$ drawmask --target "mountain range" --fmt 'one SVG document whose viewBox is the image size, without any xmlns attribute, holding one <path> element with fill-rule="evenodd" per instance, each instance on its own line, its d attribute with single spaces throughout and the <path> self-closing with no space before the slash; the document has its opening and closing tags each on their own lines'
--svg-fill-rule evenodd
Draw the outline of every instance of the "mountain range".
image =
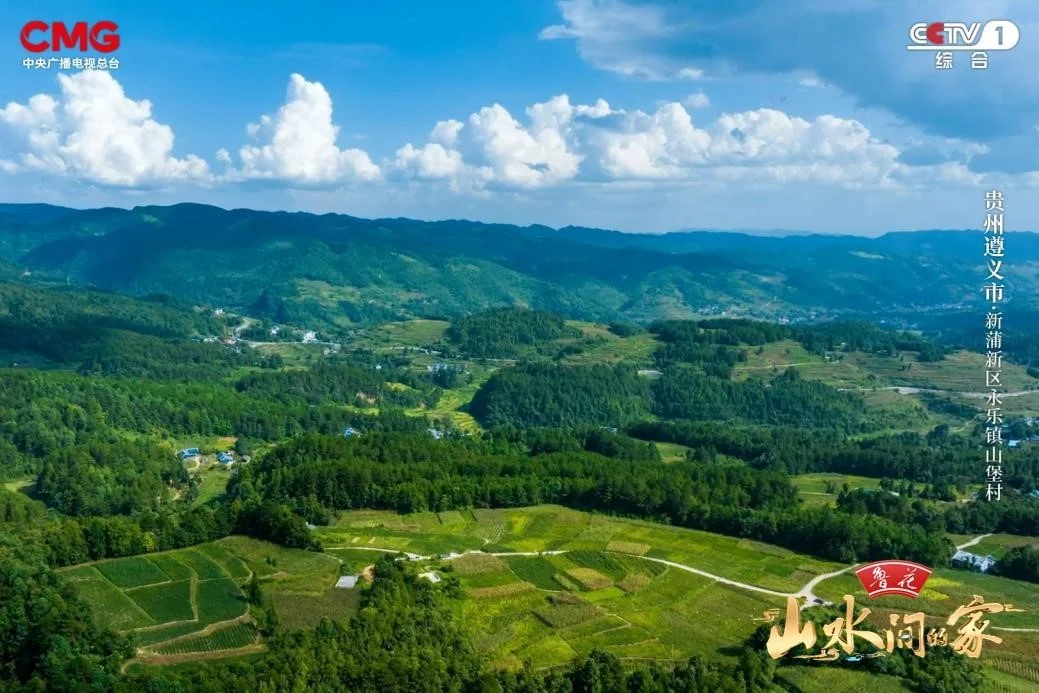
<svg viewBox="0 0 1039 693">
<path fill-rule="evenodd" d="M 980 311 L 985 269 L 982 232 L 941 230 L 890 233 L 874 238 L 820 235 L 763 236 L 731 232 L 687 231 L 664 234 L 636 234 L 577 227 L 518 226 L 457 220 L 362 219 L 345 215 L 229 210 L 197 204 L 80 210 L 37 204 L 0 204 L 0 278 L 24 274 L 137 295 L 164 294 L 207 305 L 247 310 L 278 321 L 316 323 L 343 328 L 384 320 L 458 315 L 499 305 L 530 306 L 581 319 L 646 321 L 720 314 L 786 320 L 867 316 L 911 324 L 917 315 Z M 1008 235 L 1005 273 L 1008 297 L 1016 309 L 1034 308 L 1039 292 L 1039 233 L 1019 232 Z"/>
</svg>

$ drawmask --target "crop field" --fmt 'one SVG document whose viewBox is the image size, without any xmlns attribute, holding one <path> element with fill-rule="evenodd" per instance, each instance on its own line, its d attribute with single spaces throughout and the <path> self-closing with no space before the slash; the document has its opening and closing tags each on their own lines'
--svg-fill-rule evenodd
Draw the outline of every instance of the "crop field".
<svg viewBox="0 0 1039 693">
<path fill-rule="evenodd" d="M 353 548 L 376 547 L 427 555 L 452 551 L 481 550 L 485 552 L 604 551 L 631 552 L 692 565 L 717 575 L 778 591 L 795 591 L 815 575 L 836 570 L 843 566 L 801 555 L 770 545 L 652 523 L 590 514 L 553 506 L 538 506 L 528 508 L 462 513 L 464 521 L 444 525 L 435 513 L 420 513 L 402 516 L 391 512 L 363 511 L 345 513 L 334 526 L 317 528 L 314 532 L 327 548 Z M 562 571 L 554 570 L 552 574 L 539 578 L 541 585 Z M 488 534 L 499 535 L 492 541 L 488 540 Z"/>
<path fill-rule="evenodd" d="M 475 373 L 472 382 L 455 388 L 443 390 L 440 398 L 433 408 L 422 406 L 405 410 L 405 413 L 414 416 L 428 416 L 435 419 L 449 418 L 455 428 L 466 433 L 478 433 L 481 429 L 479 423 L 467 412 L 462 409 L 470 402 L 478 389 L 489 376 L 491 370 L 485 372 Z"/>
<path fill-rule="evenodd" d="M 958 606 L 967 604 L 974 595 L 980 595 L 987 601 L 1009 603 L 1023 612 L 993 614 L 990 618 L 993 627 L 1022 628 L 1039 629 L 1039 610 L 1036 606 L 1039 589 L 1031 583 L 955 569 L 936 568 L 917 599 L 886 595 L 879 603 L 870 606 L 876 610 L 882 608 L 905 612 L 923 611 L 927 615 L 936 619 L 947 618 Z M 839 603 L 843 594 L 862 595 L 862 589 L 855 575 L 845 574 L 823 582 L 815 591 L 822 598 Z"/>
<path fill-rule="evenodd" d="M 265 593 L 271 598 L 283 623 L 289 627 L 315 626 L 322 616 L 350 615 L 356 611 L 357 596 L 355 591 L 333 589 L 342 559 L 329 555 L 290 549 L 248 538 L 234 536 L 216 542 L 164 553 L 103 561 L 62 569 L 62 574 L 94 608 L 93 612 L 100 625 L 133 635 L 143 657 L 213 652 L 254 645 L 256 639 L 254 627 L 248 622 L 247 607 L 241 587 L 254 573 L 260 578 Z M 369 553 L 367 565 L 379 554 Z"/>
<path fill-rule="evenodd" d="M 256 630 L 251 624 L 241 623 L 220 629 L 210 634 L 181 639 L 167 645 L 155 648 L 156 653 L 163 655 L 176 655 L 231 650 L 247 646 L 255 643 L 257 638 Z"/>
<path fill-rule="evenodd" d="M 579 365 L 621 363 L 621 362 L 639 366 L 651 367 L 653 362 L 653 354 L 661 344 L 652 334 L 644 333 L 623 338 L 612 334 L 603 326 L 593 326 L 587 323 L 578 323 L 585 335 L 600 338 L 601 342 L 576 354 L 565 357 L 563 363 Z"/>
<path fill-rule="evenodd" d="M 591 551 L 563 555 L 506 557 L 499 572 L 480 574 L 486 580 L 493 577 L 500 585 L 495 589 L 465 587 L 470 597 L 463 604 L 464 622 L 471 628 L 476 645 L 498 667 L 515 668 L 528 662 L 535 667 L 555 666 L 599 648 L 624 658 L 678 660 L 696 653 L 715 653 L 726 644 L 739 644 L 752 633 L 757 624 L 752 620 L 768 608 L 779 605 L 782 599 L 731 588 L 692 574 L 638 558 Z M 615 579 L 619 584 L 637 585 L 630 592 L 611 585 Z M 746 618 L 718 618 L 723 614 L 746 614 Z"/>
<path fill-rule="evenodd" d="M 984 354 L 960 351 L 947 355 L 943 360 L 935 362 L 918 362 L 914 355 L 907 352 L 900 358 L 854 352 L 845 355 L 845 360 L 874 375 L 888 384 L 960 392 L 980 392 L 985 390 L 983 378 L 978 378 L 984 371 Z M 1036 385 L 1035 379 L 1028 376 L 1023 367 L 1015 364 L 1006 364 L 1002 372 L 1001 382 L 1005 388 L 1012 391 L 1023 390 Z"/>
<path fill-rule="evenodd" d="M 727 584 L 652 560 L 668 560 L 771 591 L 796 592 L 815 575 L 844 567 L 765 544 L 650 523 L 599 516 L 551 506 L 516 509 L 458 511 L 458 516 L 430 513 L 406 515 L 374 511 L 346 512 L 334 526 L 316 529 L 323 543 L 337 551 L 388 548 L 425 556 L 422 570 L 452 564 L 468 596 L 460 608 L 477 647 L 497 668 L 554 667 L 599 647 L 623 658 L 677 661 L 693 655 L 728 656 L 754 632 L 763 611 L 786 604 L 783 597 Z M 1002 578 L 938 569 L 917 601 L 891 599 L 891 604 L 870 604 L 875 618 L 885 621 L 889 610 L 925 611 L 931 619 L 944 618 L 974 593 L 1018 605 L 1035 604 L 1035 586 Z M 805 667 L 783 666 L 783 678 L 802 691 L 826 691 L 843 686 L 858 691 L 867 679 L 874 683 L 879 678 L 845 667 L 810 671 Z M 1030 665 L 1039 651 L 1039 634 L 1005 631 L 1000 649 L 1002 680 L 1029 683 Z M 843 593 L 864 596 L 855 576 L 847 574 L 823 581 L 814 592 L 838 604 Z M 801 476 L 799 486 L 823 493 L 828 480 L 875 488 L 876 479 L 821 474 Z M 992 617 L 1005 627 L 1032 628 L 1039 626 L 1037 614 L 1012 613 Z M 474 551 L 457 558 L 437 559 L 437 554 Z M 895 678 L 890 690 L 901 690 Z"/>
<path fill-rule="evenodd" d="M 879 488 L 880 479 L 836 473 L 809 473 L 791 476 L 791 481 L 798 490 L 803 500 L 808 503 L 834 503 L 842 486 L 846 483 L 851 488 L 875 489 Z M 827 488 L 830 483 L 835 485 L 836 492 L 828 492 Z"/>
<path fill-rule="evenodd" d="M 94 605 L 93 612 L 100 625 L 134 634 L 139 646 L 147 646 L 204 629 L 207 625 L 238 618 L 246 614 L 246 604 L 238 584 L 248 573 L 241 561 L 213 545 L 152 555 L 110 560 L 64 569 L 62 573 L 85 599 Z"/>
</svg>

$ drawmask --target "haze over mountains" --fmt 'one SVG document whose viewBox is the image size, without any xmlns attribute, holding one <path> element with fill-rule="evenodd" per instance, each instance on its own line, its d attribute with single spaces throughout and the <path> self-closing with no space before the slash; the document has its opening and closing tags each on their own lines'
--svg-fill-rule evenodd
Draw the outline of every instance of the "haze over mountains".
<svg viewBox="0 0 1039 693">
<path fill-rule="evenodd" d="M 886 316 L 911 322 L 920 312 L 949 313 L 980 310 L 980 288 L 985 278 L 981 231 L 925 231 L 890 233 L 876 238 L 812 235 L 773 237 L 730 232 L 691 231 L 649 235 L 575 227 L 516 226 L 459 220 L 426 222 L 403 219 L 362 219 L 344 215 L 228 210 L 195 204 L 117 209 L 78 210 L 34 204 L 0 206 L 0 257 L 9 263 L 0 275 L 31 273 L 138 295 L 161 293 L 200 303 L 245 309 L 282 321 L 315 321 L 342 327 L 404 317 L 451 316 L 498 305 L 526 305 L 577 318 L 648 320 L 726 314 L 771 319 Z M 1039 293 L 1039 234 L 1021 232 L 1008 236 L 1006 266 L 1008 294 L 1016 309 L 1032 308 Z"/>
</svg>

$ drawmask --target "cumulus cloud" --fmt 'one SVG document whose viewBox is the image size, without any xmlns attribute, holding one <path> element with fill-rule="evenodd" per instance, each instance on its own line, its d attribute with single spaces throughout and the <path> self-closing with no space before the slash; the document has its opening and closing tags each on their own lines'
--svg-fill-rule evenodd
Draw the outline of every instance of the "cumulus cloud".
<svg viewBox="0 0 1039 693">
<path fill-rule="evenodd" d="M 121 85 L 106 71 L 88 71 L 58 76 L 60 95 L 37 94 L 25 104 L 10 102 L 0 112 L 0 123 L 13 130 L 24 142 L 25 150 L 17 160 L 3 162 L 4 171 L 35 170 L 66 176 L 91 184 L 119 187 L 139 187 L 159 185 L 175 181 L 208 181 L 212 176 L 205 161 L 193 154 L 180 159 L 173 156 L 174 134 L 170 127 L 152 119 L 152 104 L 146 100 L 133 100 L 126 95 Z"/>
<path fill-rule="evenodd" d="M 578 152 L 581 123 L 619 114 L 603 98 L 590 105 L 572 104 L 565 93 L 526 109 L 528 124 L 521 123 L 502 105 L 495 103 L 471 114 L 465 121 L 451 120 L 438 122 L 425 145 L 417 147 L 409 143 L 397 151 L 392 168 L 419 178 L 449 180 L 456 189 L 481 189 L 490 184 L 519 188 L 535 189 L 569 181 L 578 175 L 583 156 Z"/>
<path fill-rule="evenodd" d="M 333 121 L 333 105 L 330 95 L 321 83 L 308 81 L 300 74 L 291 74 L 285 103 L 274 116 L 263 115 L 258 122 L 247 125 L 247 134 L 266 143 L 243 146 L 238 152 L 241 165 L 230 174 L 231 178 L 272 180 L 294 185 L 319 186 L 352 181 L 372 181 L 380 178 L 381 171 L 365 151 L 355 148 L 339 149 L 336 143 L 340 129 Z"/>
<path fill-rule="evenodd" d="M 1039 57 L 1039 44 L 1022 41 L 1013 51 L 993 52 L 984 76 L 971 69 L 961 53 L 952 69 L 937 80 L 931 56 L 903 50 L 912 23 L 940 18 L 968 21 L 1011 16 L 1024 33 L 1039 29 L 1039 4 L 1031 0 L 1000 0 L 988 3 L 980 14 L 978 0 L 919 0 L 913 3 L 862 0 L 835 2 L 820 0 L 731 0 L 725 3 L 695 3 L 684 0 L 556 0 L 563 22 L 542 32 L 542 38 L 573 40 L 579 55 L 595 67 L 628 76 L 652 79 L 671 79 L 705 70 L 713 76 L 768 75 L 797 78 L 802 86 L 834 88 L 843 92 L 863 107 L 882 109 L 934 136 L 984 141 L 990 149 L 974 166 L 1016 173 L 1033 167 L 1039 151 L 1039 141 L 1031 131 L 1039 104 L 1039 72 L 1031 68 Z M 847 52 L 848 36 L 858 37 L 852 57 L 833 59 Z"/>
</svg>

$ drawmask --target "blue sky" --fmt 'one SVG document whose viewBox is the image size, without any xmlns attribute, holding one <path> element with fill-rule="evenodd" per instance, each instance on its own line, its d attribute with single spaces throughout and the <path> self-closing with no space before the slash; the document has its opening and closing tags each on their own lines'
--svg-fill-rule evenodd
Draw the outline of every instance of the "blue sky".
<svg viewBox="0 0 1039 693">
<path fill-rule="evenodd" d="M 1035 72 L 1039 4 L 1025 0 L 953 1 L 815 0 L 501 0 L 497 2 L 243 2 L 154 4 L 69 1 L 0 4 L 0 25 L 8 27 L 0 51 L 0 201 L 45 201 L 80 207 L 197 201 L 225 206 L 438 219 L 464 217 L 496 222 L 588 225 L 646 232 L 691 228 L 790 230 L 871 234 L 906 228 L 977 228 L 984 214 L 983 191 L 996 187 L 1006 193 L 1008 227 L 1039 228 L 1039 73 Z M 27 69 L 18 35 L 27 20 L 116 21 L 121 39 L 118 70 Z M 905 51 L 910 24 L 920 21 L 978 21 L 1012 19 L 1021 28 L 1021 42 L 1012 52 L 991 53 L 988 70 L 971 70 L 962 52 L 951 71 L 935 71 L 932 55 Z"/>
</svg>

